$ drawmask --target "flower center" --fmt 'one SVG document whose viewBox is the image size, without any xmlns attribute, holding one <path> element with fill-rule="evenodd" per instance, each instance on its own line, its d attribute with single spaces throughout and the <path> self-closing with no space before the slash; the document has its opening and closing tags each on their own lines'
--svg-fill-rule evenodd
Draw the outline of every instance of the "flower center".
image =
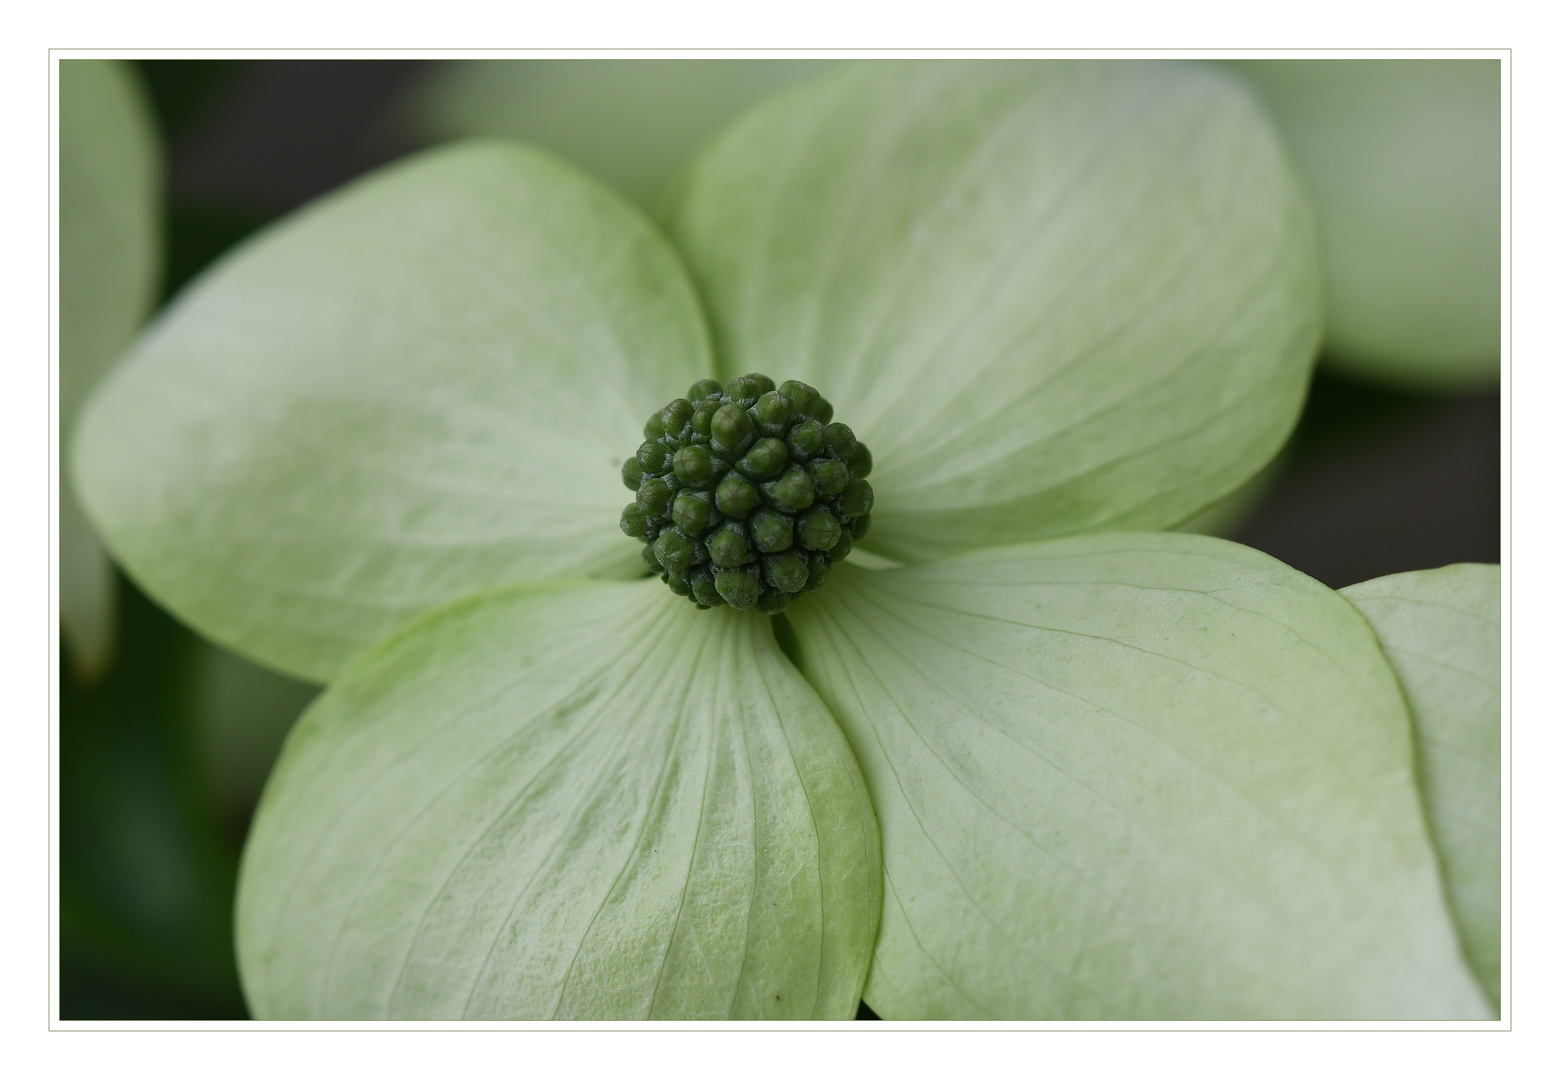
<svg viewBox="0 0 1560 1080">
<path fill-rule="evenodd" d="M 873 492 L 865 477 L 871 472 L 871 454 L 846 425 L 832 422 L 833 407 L 811 386 L 792 380 L 779 385 L 757 373 L 735 378 L 725 386 L 703 379 L 646 421 L 645 441 L 623 467 L 623 481 L 637 496 L 623 511 L 620 524 L 625 534 L 644 541 L 643 562 L 676 592 L 707 608 L 723 604 L 773 614 L 783 611 L 797 594 L 822 587 L 832 563 L 844 558 L 869 529 Z"/>
</svg>

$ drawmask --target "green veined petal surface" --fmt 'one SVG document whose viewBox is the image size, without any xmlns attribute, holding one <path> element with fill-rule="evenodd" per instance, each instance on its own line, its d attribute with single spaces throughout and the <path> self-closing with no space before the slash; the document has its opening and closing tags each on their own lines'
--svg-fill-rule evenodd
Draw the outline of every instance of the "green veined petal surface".
<svg viewBox="0 0 1560 1080">
<path fill-rule="evenodd" d="M 153 595 L 209 636 L 241 653 L 305 678 L 322 679 L 413 614 L 478 590 L 527 579 L 638 573 L 638 554 L 616 528 L 624 496 L 616 465 L 646 416 L 711 368 L 699 307 L 676 257 L 638 212 L 574 168 L 520 144 L 474 143 L 435 151 L 393 165 L 311 206 L 240 249 L 179 299 L 92 402 L 78 449 L 77 471 L 89 509 L 123 563 Z"/>
<path fill-rule="evenodd" d="M 1501 1001 L 1501 956 L 1500 567 L 1492 565 L 1460 564 L 1433 570 L 1404 573 L 1370 580 L 1341 590 L 1371 624 L 1397 674 L 1412 712 L 1421 784 L 1432 833 L 1440 855 L 1448 893 L 1470 961 L 1493 1003 Z"/>
<path fill-rule="evenodd" d="M 980 546 L 1109 528 L 1159 528 L 1174 525 L 1236 489 L 1277 450 L 1298 413 L 1321 328 L 1321 287 L 1314 221 L 1283 150 L 1251 93 L 1223 71 L 1174 62 L 877 62 L 853 65 L 781 93 L 739 119 L 690 167 L 669 207 L 668 222 L 706 296 L 723 370 L 785 373 L 818 386 L 875 452 L 873 549 L 909 562 Z"/>
<path fill-rule="evenodd" d="M 804 672 L 846 730 L 869 785 L 883 836 L 885 915 L 864 1000 L 886 1018 L 1105 1019 L 1484 1019 L 1489 1011 L 1459 952 L 1416 792 L 1409 721 L 1395 682 L 1364 621 L 1339 595 L 1262 554 L 1213 538 L 1174 534 L 1117 534 L 1059 540 L 898 570 L 838 569 L 828 588 L 790 608 Z"/>
<path fill-rule="evenodd" d="M 851 1018 L 856 1010 L 881 906 L 881 862 L 870 801 L 845 739 L 812 690 L 782 656 L 764 619 L 728 610 L 698 611 L 656 582 L 537 585 L 487 594 L 428 615 L 352 665 L 299 721 L 265 794 L 242 866 L 237 923 L 241 972 L 253 1012 L 268 1018 Z"/>
</svg>

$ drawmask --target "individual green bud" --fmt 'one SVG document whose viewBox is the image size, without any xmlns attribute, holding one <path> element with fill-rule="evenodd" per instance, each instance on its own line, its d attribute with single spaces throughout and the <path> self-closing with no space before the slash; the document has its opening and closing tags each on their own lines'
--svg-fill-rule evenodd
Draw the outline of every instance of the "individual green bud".
<svg viewBox="0 0 1560 1080">
<path fill-rule="evenodd" d="M 872 457 L 871 453 L 865 444 L 858 442 L 855 451 L 849 459 L 849 469 L 852 479 L 863 479 L 871 473 L 872 467 Z"/>
<path fill-rule="evenodd" d="M 786 551 L 781 553 L 762 556 L 762 562 L 765 580 L 776 589 L 786 593 L 800 592 L 807 582 L 809 575 L 809 560 L 796 551 Z"/>
<path fill-rule="evenodd" d="M 627 536 L 635 538 L 644 539 L 650 523 L 646 514 L 635 504 L 630 504 L 623 510 L 620 520 L 620 527 Z"/>
<path fill-rule="evenodd" d="M 709 439 L 711 432 L 711 419 L 716 411 L 722 406 L 718 390 L 716 396 L 705 398 L 697 403 L 690 421 L 691 432 L 695 438 Z"/>
<path fill-rule="evenodd" d="M 653 544 L 647 544 L 642 548 L 641 555 L 644 565 L 651 571 L 655 573 L 661 573 L 663 570 L 656 555 Z"/>
<path fill-rule="evenodd" d="M 831 563 L 827 553 L 815 552 L 808 555 L 808 578 L 801 591 L 806 592 L 812 592 L 823 586 L 826 582 L 830 571 Z"/>
<path fill-rule="evenodd" d="M 788 454 L 786 446 L 776 438 L 766 437 L 755 442 L 735 467 L 751 480 L 763 480 L 777 476 L 788 462 Z"/>
<path fill-rule="evenodd" d="M 837 505 L 840 516 L 844 518 L 857 518 L 869 512 L 873 505 L 874 498 L 872 488 L 866 480 L 852 479 L 839 497 Z"/>
<path fill-rule="evenodd" d="M 676 436 L 681 433 L 684 427 L 690 421 L 693 411 L 693 404 L 686 399 L 678 398 L 669 403 L 662 411 L 661 416 L 663 427 L 668 434 Z"/>
<path fill-rule="evenodd" d="M 741 566 L 751 561 L 751 555 L 743 524 L 736 521 L 727 521 L 715 529 L 705 540 L 710 560 L 717 568 L 731 568 Z"/>
<path fill-rule="evenodd" d="M 776 615 L 782 613 L 790 604 L 793 598 L 793 594 L 772 588 L 763 590 L 754 608 L 759 612 L 766 615 Z"/>
<path fill-rule="evenodd" d="M 829 424 L 832 419 L 833 413 L 833 405 L 820 396 L 813 412 L 813 416 L 825 425 Z"/>
<path fill-rule="evenodd" d="M 776 436 L 784 434 L 789 425 L 792 413 L 790 405 L 784 396 L 772 390 L 761 395 L 753 408 L 759 428 L 765 435 Z"/>
<path fill-rule="evenodd" d="M 759 504 L 760 494 L 757 487 L 735 471 L 731 471 L 723 478 L 716 489 L 715 498 L 717 508 L 726 515 L 737 518 L 743 517 L 750 512 Z"/>
<path fill-rule="evenodd" d="M 785 551 L 793 544 L 793 527 L 792 520 L 789 516 L 767 509 L 755 512 L 748 521 L 748 532 L 753 543 L 760 551 L 768 553 Z"/>
<path fill-rule="evenodd" d="M 643 481 L 635 499 L 637 507 L 651 518 L 658 518 L 664 515 L 674 493 L 671 487 L 662 477 L 651 477 Z"/>
<path fill-rule="evenodd" d="M 666 466 L 669 454 L 666 446 L 658 442 L 646 441 L 641 446 L 636 453 L 636 457 L 644 472 L 653 474 L 663 472 Z"/>
<path fill-rule="evenodd" d="M 815 492 L 811 478 L 803 468 L 793 464 L 776 480 L 760 485 L 760 493 L 771 506 L 782 511 L 799 511 L 811 506 L 815 498 Z"/>
<path fill-rule="evenodd" d="M 859 540 L 863 538 L 870 529 L 871 521 L 871 515 L 868 513 L 856 518 L 850 523 L 849 530 L 854 539 Z"/>
<path fill-rule="evenodd" d="M 844 490 L 850 480 L 850 471 L 844 462 L 831 458 L 817 458 L 808 462 L 806 467 L 813 481 L 817 496 L 823 498 L 831 498 Z"/>
<path fill-rule="evenodd" d="M 666 434 L 661 418 L 661 413 L 657 412 L 648 419 L 643 430 L 643 434 L 646 441 L 654 442 Z"/>
<path fill-rule="evenodd" d="M 825 447 L 832 456 L 842 461 L 848 461 L 854 453 L 858 444 L 853 432 L 848 426 L 841 423 L 830 423 L 825 427 L 823 437 Z"/>
<path fill-rule="evenodd" d="M 744 410 L 753 405 L 756 401 L 765 391 L 760 382 L 752 376 L 739 376 L 726 384 L 725 393 L 731 403 L 736 404 Z"/>
<path fill-rule="evenodd" d="M 804 461 L 819 453 L 823 445 L 824 425 L 815 419 L 809 419 L 793 427 L 786 439 L 787 448 L 791 457 L 798 461 Z"/>
<path fill-rule="evenodd" d="M 757 576 L 743 569 L 721 569 L 715 575 L 715 584 L 718 594 L 731 606 L 739 610 L 748 610 L 754 607 L 762 591 L 762 587 Z"/>
<path fill-rule="evenodd" d="M 766 393 L 775 390 L 775 383 L 766 375 L 759 372 L 750 372 L 745 377 L 758 385 L 760 394 Z"/>
<path fill-rule="evenodd" d="M 853 539 L 849 530 L 843 530 L 836 544 L 827 554 L 831 562 L 838 562 L 848 557 L 853 548 Z"/>
<path fill-rule="evenodd" d="M 691 445 L 680 448 L 673 456 L 672 464 L 675 475 L 682 481 L 689 484 L 699 483 L 709 478 L 712 470 L 711 457 L 707 449 L 699 445 Z"/>
<path fill-rule="evenodd" d="M 658 561 L 665 570 L 673 574 L 685 572 L 693 563 L 694 555 L 694 540 L 678 529 L 674 528 L 664 531 L 654 544 L 654 551 Z"/>
<path fill-rule="evenodd" d="M 821 506 L 814 506 L 799 518 L 797 524 L 797 532 L 801 543 L 804 547 L 817 551 L 827 551 L 835 547 L 842 535 L 842 528 L 839 522 L 828 510 Z"/>
<path fill-rule="evenodd" d="M 820 397 L 818 391 L 809 385 L 796 380 L 788 380 L 779 385 L 778 392 L 785 397 L 791 408 L 793 416 L 813 417 Z"/>
<path fill-rule="evenodd" d="M 697 538 L 702 535 L 709 525 L 713 510 L 709 493 L 703 492 L 684 491 L 677 494 L 672 504 L 671 513 L 673 524 L 691 537 Z"/>
<path fill-rule="evenodd" d="M 637 491 L 645 470 L 636 457 L 626 459 L 623 464 L 621 474 L 624 485 L 631 490 Z"/>
<path fill-rule="evenodd" d="M 723 391 L 722 385 L 717 380 L 706 378 L 698 381 L 691 386 L 687 395 L 688 400 L 696 406 L 708 398 L 719 398 Z"/>
<path fill-rule="evenodd" d="M 662 579 L 676 595 L 688 597 L 692 592 L 689 575 L 687 571 L 662 573 Z"/>
<path fill-rule="evenodd" d="M 716 587 L 714 574 L 708 566 L 695 566 L 690 572 L 688 578 L 692 596 L 699 605 L 709 608 L 724 605 L 725 601 Z"/>
<path fill-rule="evenodd" d="M 717 410 L 711 419 L 711 443 L 718 448 L 729 451 L 740 451 L 754 434 L 753 422 L 743 407 L 734 403 L 728 403 Z"/>
</svg>

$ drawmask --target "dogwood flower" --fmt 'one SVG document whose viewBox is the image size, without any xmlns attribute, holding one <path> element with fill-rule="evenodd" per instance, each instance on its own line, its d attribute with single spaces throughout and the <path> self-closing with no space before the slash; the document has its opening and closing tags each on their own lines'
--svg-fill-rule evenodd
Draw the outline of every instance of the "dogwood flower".
<svg viewBox="0 0 1560 1080">
<path fill-rule="evenodd" d="M 1374 633 L 1349 600 L 1264 555 L 1219 539 L 1165 531 L 1236 490 L 1276 452 L 1299 411 L 1322 323 L 1315 225 L 1284 151 L 1246 90 L 1223 73 L 1181 63 L 871 63 L 842 67 L 753 108 L 694 159 L 656 225 L 577 169 L 520 143 L 459 143 L 389 167 L 281 222 L 220 264 L 162 315 L 88 405 L 74 459 L 82 500 L 113 553 L 147 591 L 213 639 L 262 662 L 330 685 L 293 730 L 259 807 L 242 867 L 236 931 L 245 992 L 257 1017 L 851 1017 L 861 997 L 886 1018 L 1486 1018 L 1490 1008 L 1462 953 L 1420 804 L 1409 710 Z M 668 402 L 739 398 L 748 371 L 815 388 L 871 453 L 871 529 L 795 600 L 689 603 L 645 575 L 645 525 L 624 512 L 624 464 Z M 694 563 L 693 539 L 653 551 L 671 578 Z"/>
</svg>

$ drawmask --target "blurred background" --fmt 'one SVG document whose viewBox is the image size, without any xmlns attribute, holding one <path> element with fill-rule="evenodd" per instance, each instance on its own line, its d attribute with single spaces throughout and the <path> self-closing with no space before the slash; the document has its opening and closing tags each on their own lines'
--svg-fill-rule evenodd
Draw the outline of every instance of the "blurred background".
<svg viewBox="0 0 1560 1080">
<path fill-rule="evenodd" d="M 1321 207 L 1331 286 L 1327 344 L 1296 432 L 1276 462 L 1233 500 L 1189 525 L 1257 547 L 1336 588 L 1388 573 L 1500 558 L 1500 101 L 1498 61 L 1239 61 L 1225 65 L 1252 85 L 1273 113 Z M 60 1018 L 65 1019 L 238 1019 L 246 1016 L 232 956 L 231 912 L 238 855 L 262 784 L 288 727 L 318 689 L 265 671 L 202 640 L 149 600 L 99 556 L 61 559 L 62 606 L 79 578 L 90 617 L 64 612 L 60 697 Z M 223 252 L 281 215 L 375 166 L 445 138 L 500 134 L 537 142 L 585 166 L 648 210 L 698 143 L 750 102 L 827 64 L 826 60 L 679 61 L 158 60 L 99 64 L 110 95 L 101 123 L 141 124 L 146 136 L 140 171 L 154 254 L 143 258 L 146 295 L 132 303 L 120 339 Z M 62 70 L 62 435 L 76 403 L 63 387 L 73 377 L 86 389 L 123 344 L 101 345 L 90 362 L 66 347 L 72 272 L 102 258 L 72 260 L 66 216 L 95 196 L 67 189 L 71 90 Z M 84 144 L 108 142 L 81 124 Z"/>
</svg>

